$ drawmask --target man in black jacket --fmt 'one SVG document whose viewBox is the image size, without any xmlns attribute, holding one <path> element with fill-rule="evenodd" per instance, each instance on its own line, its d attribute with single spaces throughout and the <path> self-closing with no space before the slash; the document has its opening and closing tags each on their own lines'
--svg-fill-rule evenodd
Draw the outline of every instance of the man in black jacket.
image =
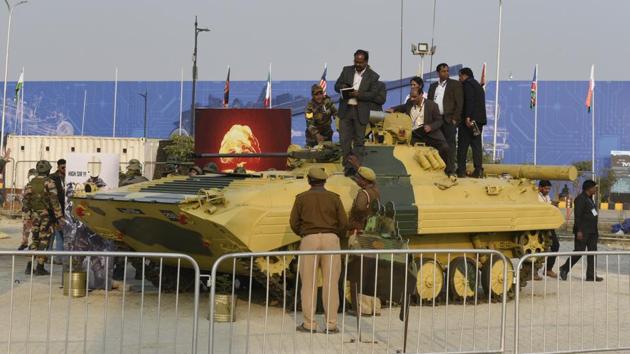
<svg viewBox="0 0 630 354">
<path fill-rule="evenodd" d="M 54 182 L 56 189 L 58 198 L 62 213 L 66 214 L 65 213 L 65 200 L 66 196 L 65 191 L 65 183 L 66 163 L 66 159 L 59 159 L 57 162 L 57 170 L 49 176 Z M 54 249 L 57 251 L 64 251 L 64 236 L 62 230 L 55 230 L 54 237 Z M 57 259 L 54 261 L 58 261 Z"/>
<path fill-rule="evenodd" d="M 474 170 L 473 177 L 479 178 L 483 176 L 482 159 L 482 127 L 487 123 L 485 103 L 485 93 L 482 87 L 474 78 L 473 71 L 469 68 L 462 68 L 459 73 L 459 80 L 462 84 L 464 97 L 462 116 L 462 121 L 459 126 L 457 156 L 457 173 L 458 177 L 466 177 L 466 164 L 468 148 L 472 148 Z"/>
<path fill-rule="evenodd" d="M 363 159 L 364 151 L 364 144 L 366 128 L 369 120 L 369 113 L 371 106 L 378 104 L 375 100 L 378 94 L 379 85 L 377 83 L 380 76 L 368 66 L 369 55 L 367 51 L 359 49 L 354 53 L 354 65 L 344 67 L 340 75 L 335 84 L 335 91 L 341 93 L 342 89 L 354 88 L 348 91 L 347 95 L 342 95 L 339 102 L 338 114 L 340 121 L 340 142 L 343 155 L 343 159 L 344 171 L 346 175 L 354 175 L 356 172 L 352 166 L 348 163 L 347 159 L 350 154 L 357 156 L 360 163 Z"/>
<path fill-rule="evenodd" d="M 457 127 L 461 121 L 461 116 L 463 105 L 463 90 L 460 82 L 449 78 L 449 68 L 446 63 L 442 63 L 437 66 L 436 70 L 439 76 L 439 80 L 431 84 L 428 93 L 428 99 L 434 101 L 438 106 L 440 114 L 443 120 L 441 130 L 449 146 L 446 163 L 447 167 L 445 172 L 449 175 L 454 175 L 456 168 L 456 143 Z"/>
<path fill-rule="evenodd" d="M 598 212 L 596 204 L 592 199 L 598 188 L 596 182 L 587 179 L 583 184 L 582 189 L 582 193 L 575 198 L 574 205 L 574 221 L 573 232 L 575 236 L 574 245 L 574 251 L 579 252 L 587 250 L 590 251 L 597 251 L 598 231 Z M 603 278 L 595 275 L 595 265 L 594 256 L 587 256 L 587 260 L 586 281 L 602 281 Z M 566 281 L 569 270 L 578 262 L 581 256 L 571 256 L 560 268 L 560 277 Z"/>
<path fill-rule="evenodd" d="M 448 153 L 448 145 L 440 128 L 443 123 L 442 117 L 440 116 L 438 106 L 432 101 L 424 99 L 422 95 L 422 87 L 418 90 L 412 90 L 409 98 L 406 103 L 398 106 L 392 107 L 390 111 L 405 113 L 411 117 L 412 123 L 412 133 L 411 144 L 421 142 L 438 150 L 441 158 L 446 162 Z"/>
</svg>

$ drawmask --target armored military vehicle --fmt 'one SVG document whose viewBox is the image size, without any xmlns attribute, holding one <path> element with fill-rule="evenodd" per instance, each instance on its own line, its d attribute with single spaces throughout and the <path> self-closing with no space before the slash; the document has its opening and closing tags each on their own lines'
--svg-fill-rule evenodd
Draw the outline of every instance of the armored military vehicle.
<svg viewBox="0 0 630 354">
<path fill-rule="evenodd" d="M 175 252 L 188 254 L 197 260 L 203 270 L 210 270 L 215 259 L 227 253 L 249 251 L 255 252 L 296 249 L 300 239 L 289 227 L 289 214 L 296 195 L 308 189 L 305 173 L 314 164 L 323 167 L 330 176 L 325 187 L 339 195 L 348 211 L 359 187 L 351 179 L 343 175 L 337 150 L 325 145 L 306 151 L 292 145 L 287 155 L 289 170 L 245 173 L 218 173 L 191 177 L 177 176 L 155 180 L 113 190 L 75 196 L 74 213 L 96 233 L 142 252 Z M 411 123 L 408 117 L 400 114 L 391 114 L 373 121 L 373 143 L 367 144 L 364 164 L 376 172 L 383 203 L 392 202 L 395 206 L 398 229 L 410 248 L 471 249 L 491 249 L 501 251 L 508 259 L 544 251 L 549 245 L 549 232 L 565 223 L 561 212 L 555 207 L 539 202 L 534 179 L 574 180 L 577 176 L 576 168 L 568 166 L 549 166 L 543 167 L 499 165 L 485 167 L 486 178 L 450 178 L 443 173 L 444 163 L 434 148 L 409 144 Z M 474 281 L 478 275 L 486 292 L 495 298 L 502 295 L 504 281 L 511 290 L 513 277 L 512 264 L 508 264 L 508 279 L 503 278 L 503 260 L 452 254 L 436 257 L 424 256 L 418 267 L 417 291 L 423 300 L 430 300 L 440 295 L 448 280 L 453 298 L 465 298 L 475 294 Z M 280 280 L 284 271 L 291 272 L 291 260 L 271 260 L 255 259 L 255 277 L 264 281 L 270 275 L 272 285 L 282 290 Z M 237 266 L 239 273 L 249 275 L 248 262 Z M 444 279 L 447 266 L 452 268 L 448 279 Z M 162 282 L 163 290 L 175 280 Z M 165 269 L 162 276 L 168 278 L 172 271 Z M 201 154 L 200 157 L 216 157 L 218 154 Z M 224 271 L 231 272 L 232 263 L 226 265 Z"/>
</svg>

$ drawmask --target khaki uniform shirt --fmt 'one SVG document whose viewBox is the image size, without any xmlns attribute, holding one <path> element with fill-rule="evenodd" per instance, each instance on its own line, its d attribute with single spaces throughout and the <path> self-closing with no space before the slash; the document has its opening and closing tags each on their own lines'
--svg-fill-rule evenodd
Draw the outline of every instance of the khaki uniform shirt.
<svg viewBox="0 0 630 354">
<path fill-rule="evenodd" d="M 349 230 L 356 230 L 360 231 L 364 229 L 366 223 L 368 218 L 372 213 L 370 206 L 371 202 L 380 198 L 380 193 L 377 187 L 374 184 L 364 189 L 360 189 L 354 200 L 349 217 Z"/>
<path fill-rule="evenodd" d="M 339 196 L 335 193 L 328 191 L 322 186 L 316 186 L 307 191 L 297 195 L 290 216 L 290 226 L 294 233 L 300 236 L 319 233 L 333 233 L 339 236 L 345 235 L 347 224 L 347 217 Z"/>
</svg>

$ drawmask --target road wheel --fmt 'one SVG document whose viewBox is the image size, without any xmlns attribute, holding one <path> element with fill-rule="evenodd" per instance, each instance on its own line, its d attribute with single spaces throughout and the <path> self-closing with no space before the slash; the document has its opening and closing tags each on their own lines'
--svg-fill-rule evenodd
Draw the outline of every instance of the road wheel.
<svg viewBox="0 0 630 354">
<path fill-rule="evenodd" d="M 511 261 L 508 258 L 507 263 L 501 257 L 493 257 L 492 263 L 490 260 L 483 264 L 481 271 L 481 283 L 486 296 L 490 295 L 491 299 L 497 301 L 501 301 L 504 290 L 504 284 L 507 284 L 506 288 L 508 296 L 512 292 L 514 279 L 514 269 Z M 507 278 L 504 278 L 503 270 L 507 264 Z"/>
<path fill-rule="evenodd" d="M 432 302 L 441 294 L 444 287 L 444 270 L 438 261 L 430 258 L 423 258 L 422 264 L 418 264 L 417 279 L 416 286 L 417 292 L 421 302 Z"/>
<path fill-rule="evenodd" d="M 476 293 L 475 284 L 477 284 L 477 279 L 478 271 L 474 261 L 468 258 L 461 257 L 457 257 L 450 262 L 449 269 L 449 283 L 451 299 L 454 301 L 460 301 L 473 299 Z"/>
</svg>

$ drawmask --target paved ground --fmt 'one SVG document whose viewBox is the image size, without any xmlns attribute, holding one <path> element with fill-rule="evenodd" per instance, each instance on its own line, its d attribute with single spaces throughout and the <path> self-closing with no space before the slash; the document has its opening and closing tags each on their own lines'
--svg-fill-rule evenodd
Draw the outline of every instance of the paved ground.
<svg viewBox="0 0 630 354">
<path fill-rule="evenodd" d="M 9 335 L 11 331 L 11 353 L 46 353 L 46 337 L 50 338 L 49 353 L 94 353 L 105 352 L 182 353 L 191 352 L 193 300 L 191 294 L 160 294 L 147 283 L 142 294 L 139 280 L 130 280 L 125 290 L 91 291 L 87 297 L 72 299 L 63 295 L 59 287 L 61 275 L 58 266 L 52 277 L 36 277 L 33 282 L 23 272 L 27 257 L 15 257 L 14 268 L 10 257 L 0 258 L 0 318 L 4 319 L 0 339 L 0 351 L 7 351 Z M 608 275 L 604 256 L 598 260 L 598 271 L 607 278 L 605 282 L 594 284 L 580 281 L 581 263 L 576 266 L 569 282 L 551 280 L 535 282 L 522 290 L 520 306 L 520 341 L 522 350 L 576 350 L 581 348 L 604 347 L 630 346 L 630 338 L 626 335 L 630 329 L 630 257 L 610 256 L 608 260 Z M 404 323 L 398 320 L 399 307 L 384 308 L 380 317 L 362 317 L 360 326 L 364 342 L 375 338 L 378 343 L 357 343 L 357 322 L 354 316 L 340 316 L 339 323 L 344 333 L 331 335 L 295 333 L 294 327 L 301 322 L 301 314 L 283 313 L 282 309 L 258 304 L 247 305 L 246 294 L 242 294 L 236 308 L 236 323 L 216 323 L 216 352 L 252 353 L 337 352 L 395 352 L 403 349 Z M 478 305 L 466 304 L 411 307 L 408 327 L 407 352 L 429 352 L 471 350 L 483 352 L 499 349 L 501 342 L 501 304 L 480 300 Z M 19 242 L 20 223 L 0 218 L 0 233 L 8 236 L 0 239 L 0 250 L 14 250 Z M 208 352 L 207 294 L 203 294 L 200 304 L 199 337 L 200 352 Z M 507 303 L 506 348 L 510 353 L 514 342 L 514 301 Z M 571 250 L 571 242 L 563 242 L 561 250 Z M 127 279 L 133 279 L 134 271 L 130 266 Z M 622 247 L 618 245 L 602 245 L 601 249 Z M 11 274 L 15 277 L 11 294 Z M 70 343 L 65 347 L 66 337 Z"/>
</svg>

